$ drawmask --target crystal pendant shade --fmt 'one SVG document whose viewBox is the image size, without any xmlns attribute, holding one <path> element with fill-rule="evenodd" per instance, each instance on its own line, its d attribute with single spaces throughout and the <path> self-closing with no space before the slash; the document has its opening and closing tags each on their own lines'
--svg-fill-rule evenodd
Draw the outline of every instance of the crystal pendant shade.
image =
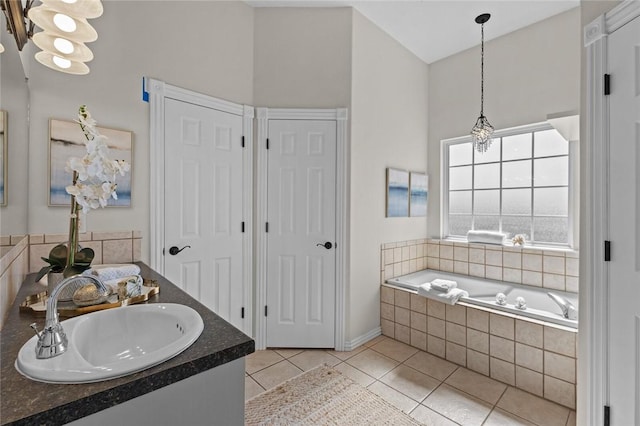
<svg viewBox="0 0 640 426">
<path fill-rule="evenodd" d="M 475 125 L 471 131 L 471 134 L 474 147 L 478 153 L 482 153 L 486 152 L 491 145 L 494 128 L 489 122 L 485 116 L 481 115 L 477 120 Z"/>
</svg>

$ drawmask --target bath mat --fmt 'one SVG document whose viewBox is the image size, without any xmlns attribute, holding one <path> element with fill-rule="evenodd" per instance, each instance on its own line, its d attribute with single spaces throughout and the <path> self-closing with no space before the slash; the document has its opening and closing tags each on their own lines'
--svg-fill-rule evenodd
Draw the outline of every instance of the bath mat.
<svg viewBox="0 0 640 426">
<path fill-rule="evenodd" d="M 245 403 L 245 425 L 417 425 L 421 424 L 367 389 L 356 383 L 333 368 L 323 365 L 291 379 L 274 388 L 254 397 Z"/>
</svg>

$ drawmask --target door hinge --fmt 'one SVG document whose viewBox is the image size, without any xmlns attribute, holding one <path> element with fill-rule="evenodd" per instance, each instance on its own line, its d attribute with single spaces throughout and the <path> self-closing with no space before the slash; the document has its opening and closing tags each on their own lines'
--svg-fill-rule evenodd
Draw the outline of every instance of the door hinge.
<svg viewBox="0 0 640 426">
<path fill-rule="evenodd" d="M 610 82 L 611 78 L 610 74 L 604 74 L 604 95 L 610 95 L 611 91 Z"/>
<path fill-rule="evenodd" d="M 265 232 L 268 233 L 269 231 L 269 224 L 267 221 L 265 224 Z"/>
<path fill-rule="evenodd" d="M 243 318 L 244 320 L 245 316 L 245 309 L 243 306 L 241 309 L 241 318 Z"/>
<path fill-rule="evenodd" d="M 267 138 L 266 141 L 266 148 L 268 151 L 269 147 L 269 138 Z"/>
<path fill-rule="evenodd" d="M 610 407 L 605 405 L 604 408 L 604 426 L 610 426 Z"/>
<path fill-rule="evenodd" d="M 265 305 L 264 312 L 264 316 L 267 317 L 268 315 L 268 309 L 267 305 Z"/>
<path fill-rule="evenodd" d="M 242 148 L 246 147 L 245 146 L 245 136 L 242 136 L 241 143 Z"/>
<path fill-rule="evenodd" d="M 607 261 L 611 261 L 611 242 L 607 240 L 608 241 L 604 241 L 604 261 L 609 262 Z"/>
<path fill-rule="evenodd" d="M 245 231 L 245 224 L 244 220 L 241 224 L 241 232 L 244 233 Z"/>
</svg>

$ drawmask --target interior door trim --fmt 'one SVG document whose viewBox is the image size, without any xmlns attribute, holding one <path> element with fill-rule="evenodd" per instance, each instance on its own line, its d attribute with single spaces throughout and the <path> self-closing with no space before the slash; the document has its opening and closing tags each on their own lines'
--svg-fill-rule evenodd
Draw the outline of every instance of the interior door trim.
<svg viewBox="0 0 640 426">
<path fill-rule="evenodd" d="M 604 241 L 609 239 L 609 226 L 610 220 L 608 206 L 609 168 L 609 99 L 604 94 L 604 74 L 608 71 L 607 52 L 607 36 L 640 15 L 640 2 L 633 0 L 625 0 L 610 11 L 602 15 L 584 28 L 584 43 L 587 60 L 587 102 L 585 134 L 586 162 L 583 184 L 587 187 L 581 193 L 586 194 L 585 217 L 581 228 L 590 234 L 583 241 L 581 252 L 581 269 L 579 333 L 578 368 L 578 424 L 593 425 L 600 424 L 604 416 L 604 406 L 609 404 L 608 344 L 609 340 L 609 293 L 608 264 L 604 260 Z"/>
<path fill-rule="evenodd" d="M 165 120 L 165 99 L 172 99 L 210 108 L 242 117 L 245 148 L 243 152 L 243 220 L 245 224 L 245 231 L 243 235 L 243 302 L 245 314 L 243 328 L 253 334 L 253 226 L 253 131 L 254 107 L 238 104 L 168 84 L 162 81 L 150 78 L 144 78 L 144 90 L 148 95 L 150 107 L 150 127 L 149 131 L 150 145 L 150 210 L 149 214 L 150 224 L 150 267 L 163 275 L 165 266 L 163 251 L 165 244 L 164 184 L 165 140 L 164 136 Z"/>
<path fill-rule="evenodd" d="M 256 233 L 256 306 L 255 310 L 256 326 L 254 337 L 257 350 L 266 349 L 266 320 L 263 309 L 266 304 L 267 258 L 267 236 L 264 228 L 259 225 L 267 222 L 267 151 L 265 146 L 268 133 L 268 120 L 335 120 L 337 132 L 336 195 L 336 289 L 335 307 L 336 311 L 334 340 L 336 351 L 345 350 L 346 303 L 346 290 L 348 273 L 349 243 L 348 201 L 347 180 L 349 166 L 347 161 L 348 109 L 344 108 L 332 109 L 298 109 L 256 108 L 256 144 L 257 150 L 256 227 L 263 230 Z"/>
</svg>

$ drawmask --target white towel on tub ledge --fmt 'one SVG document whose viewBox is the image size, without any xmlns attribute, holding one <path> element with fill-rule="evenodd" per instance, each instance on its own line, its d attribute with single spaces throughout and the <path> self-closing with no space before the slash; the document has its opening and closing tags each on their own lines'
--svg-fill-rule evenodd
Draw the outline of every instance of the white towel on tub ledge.
<svg viewBox="0 0 640 426">
<path fill-rule="evenodd" d="M 447 292 L 443 292 L 436 290 L 431 287 L 430 283 L 426 283 L 418 287 L 418 294 L 422 296 L 436 300 L 445 303 L 449 304 L 454 305 L 458 302 L 461 297 L 467 297 L 470 295 L 467 291 L 457 288 L 452 288 Z"/>
<path fill-rule="evenodd" d="M 467 241 L 470 243 L 497 244 L 500 245 L 504 244 L 506 238 L 506 234 L 498 232 L 492 231 L 470 230 L 467 234 Z"/>
</svg>

